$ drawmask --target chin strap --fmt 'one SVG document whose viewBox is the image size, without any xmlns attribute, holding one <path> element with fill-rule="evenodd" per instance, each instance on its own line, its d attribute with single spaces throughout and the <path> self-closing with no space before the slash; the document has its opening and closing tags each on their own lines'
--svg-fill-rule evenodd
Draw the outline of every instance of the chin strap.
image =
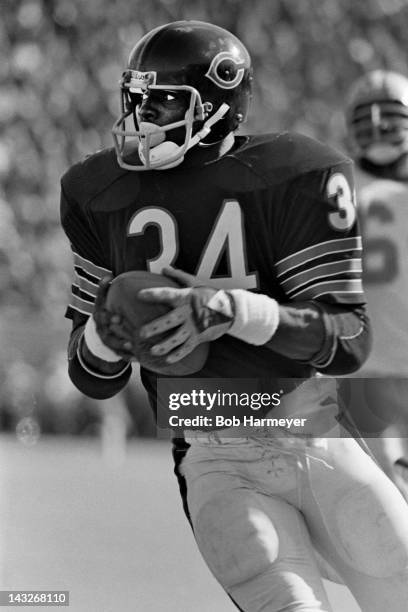
<svg viewBox="0 0 408 612">
<path fill-rule="evenodd" d="M 187 151 L 194 146 L 200 141 L 204 139 L 210 132 L 213 125 L 223 118 L 230 108 L 228 104 L 223 103 L 213 115 L 205 122 L 203 126 L 190 140 L 187 146 Z"/>
<path fill-rule="evenodd" d="M 184 159 L 184 154 L 190 149 L 206 137 L 210 132 L 213 125 L 223 118 L 230 108 L 228 104 L 223 103 L 213 115 L 205 122 L 203 126 L 189 141 L 182 155 L 177 159 L 165 165 L 166 159 L 170 159 L 174 157 L 183 150 L 185 145 L 180 146 L 171 141 L 160 142 L 149 150 L 149 156 L 150 164 L 156 164 L 162 161 L 165 162 L 157 169 L 166 169 L 174 167 L 180 164 Z M 139 147 L 139 155 L 144 165 L 147 165 L 141 144 Z M 145 130 L 151 130 L 151 126 Z M 145 124 L 150 126 L 153 124 Z"/>
</svg>

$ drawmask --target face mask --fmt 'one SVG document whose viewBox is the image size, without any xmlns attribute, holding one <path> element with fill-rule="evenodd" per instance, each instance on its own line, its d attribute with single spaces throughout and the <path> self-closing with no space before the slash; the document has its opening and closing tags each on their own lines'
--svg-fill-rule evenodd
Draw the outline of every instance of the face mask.
<svg viewBox="0 0 408 612">
<path fill-rule="evenodd" d="M 396 146 L 388 143 L 374 143 L 365 149 L 364 153 L 364 157 L 371 162 L 377 165 L 386 165 L 390 164 L 394 162 L 400 157 L 403 152 L 400 146 Z"/>
<path fill-rule="evenodd" d="M 154 124 L 147 122 L 140 122 L 139 125 L 140 134 L 139 139 L 139 155 L 143 164 L 156 168 L 165 169 L 172 168 L 180 164 L 184 159 L 184 154 L 190 149 L 197 144 L 209 134 L 213 125 L 223 118 L 228 111 L 230 107 L 224 102 L 215 113 L 208 119 L 197 133 L 186 141 L 184 145 L 178 145 L 172 141 L 166 140 L 165 131 Z"/>
</svg>

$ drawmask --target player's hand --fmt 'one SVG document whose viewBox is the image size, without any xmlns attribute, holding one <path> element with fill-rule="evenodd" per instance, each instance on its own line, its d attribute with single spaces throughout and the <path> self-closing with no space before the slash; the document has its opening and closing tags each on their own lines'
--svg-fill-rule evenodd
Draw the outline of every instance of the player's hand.
<svg viewBox="0 0 408 612">
<path fill-rule="evenodd" d="M 137 297 L 143 301 L 168 305 L 172 309 L 166 314 L 143 326 L 140 331 L 140 336 L 146 339 L 170 330 L 175 330 L 167 339 L 151 347 L 151 354 L 158 356 L 166 356 L 166 362 L 170 364 L 179 361 L 187 355 L 200 343 L 216 340 L 228 331 L 234 320 L 234 304 L 232 298 L 227 292 L 204 286 L 189 286 L 181 289 L 167 287 L 163 287 L 141 290 Z M 163 273 L 177 281 L 185 284 L 199 282 L 194 277 L 183 272 L 166 269 Z"/>
<path fill-rule="evenodd" d="M 104 345 L 116 353 L 121 359 L 130 360 L 133 358 L 132 347 L 132 338 L 131 331 L 122 317 L 109 311 L 106 307 L 106 299 L 110 285 L 113 279 L 112 275 L 107 275 L 101 279 L 98 288 L 94 308 L 93 317 L 95 321 L 96 330 Z"/>
<path fill-rule="evenodd" d="M 162 273 L 165 276 L 172 279 L 180 285 L 180 287 L 200 287 L 206 285 L 195 276 L 173 267 L 169 267 L 163 268 Z"/>
</svg>

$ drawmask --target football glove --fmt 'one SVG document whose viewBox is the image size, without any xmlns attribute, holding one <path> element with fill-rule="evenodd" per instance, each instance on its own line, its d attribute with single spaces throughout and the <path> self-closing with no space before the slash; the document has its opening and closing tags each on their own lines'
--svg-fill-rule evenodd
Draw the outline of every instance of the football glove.
<svg viewBox="0 0 408 612">
<path fill-rule="evenodd" d="M 139 294 L 139 299 L 149 302 L 166 304 L 172 308 L 168 313 L 143 326 L 140 331 L 140 336 L 146 339 L 170 330 L 176 330 L 165 340 L 151 347 L 152 354 L 162 356 L 167 355 L 166 359 L 167 363 L 174 363 L 189 354 L 198 344 L 215 340 L 228 333 L 246 342 L 256 345 L 264 344 L 274 335 L 279 323 L 279 305 L 275 300 L 266 296 L 239 289 L 228 291 L 201 285 L 199 280 L 184 272 L 167 267 L 162 273 L 182 284 L 189 286 L 180 289 L 167 287 L 162 287 L 142 290 Z"/>
<path fill-rule="evenodd" d="M 151 354 L 158 356 L 167 355 L 166 363 L 174 363 L 185 357 L 197 346 L 201 343 L 216 340 L 227 332 L 234 320 L 234 308 L 232 298 L 227 292 L 207 287 L 195 287 L 183 288 L 159 287 L 161 288 L 144 289 L 139 294 L 139 299 L 148 302 L 164 304 L 173 308 L 167 314 L 143 326 L 140 331 L 140 337 L 146 339 L 158 334 L 177 328 L 168 338 L 151 348 Z"/>
</svg>

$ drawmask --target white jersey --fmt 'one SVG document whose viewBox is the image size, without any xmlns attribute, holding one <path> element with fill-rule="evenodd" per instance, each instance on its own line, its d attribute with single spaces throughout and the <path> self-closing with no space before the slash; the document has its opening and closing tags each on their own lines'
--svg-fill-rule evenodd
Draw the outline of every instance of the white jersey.
<svg viewBox="0 0 408 612">
<path fill-rule="evenodd" d="M 390 180 L 376 179 L 357 171 L 358 206 L 363 238 L 364 288 L 368 303 L 368 310 L 372 322 L 374 343 L 372 352 L 362 371 L 369 374 L 385 376 L 408 376 L 408 184 Z"/>
</svg>

